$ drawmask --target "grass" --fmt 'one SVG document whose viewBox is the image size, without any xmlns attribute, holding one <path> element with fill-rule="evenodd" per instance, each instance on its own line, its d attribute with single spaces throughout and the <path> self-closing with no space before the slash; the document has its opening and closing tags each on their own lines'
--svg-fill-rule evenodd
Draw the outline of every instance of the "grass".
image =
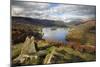
<svg viewBox="0 0 100 67">
<path fill-rule="evenodd" d="M 21 50 L 23 43 L 19 43 L 21 44 L 16 44 L 13 46 L 12 47 L 12 59 L 13 59 L 19 56 L 21 52 Z"/>
<path fill-rule="evenodd" d="M 88 21 L 86 22 L 85 22 L 82 24 L 76 26 L 72 26 L 69 31 L 68 35 L 66 37 L 67 40 L 74 41 L 80 43 L 80 45 L 88 45 L 86 44 L 90 45 L 94 45 L 94 47 L 96 43 L 95 39 L 96 41 L 95 37 L 96 39 L 95 29 L 96 31 L 95 26 L 96 28 L 95 21 Z M 93 31 L 95 32 L 90 32 Z"/>
<path fill-rule="evenodd" d="M 12 60 L 16 59 L 18 56 L 22 54 L 23 55 L 28 55 L 29 57 L 28 56 L 22 64 L 45 64 L 60 63 L 65 63 L 74 62 L 85 61 L 83 62 L 88 61 L 94 61 L 96 60 L 96 56 L 95 53 L 90 53 L 86 51 L 83 51 L 83 52 L 67 46 L 62 43 L 49 41 L 50 40 L 39 40 L 37 41 L 33 38 L 28 38 L 24 43 L 20 43 L 18 44 L 12 45 Z M 69 33 L 67 37 L 67 41 L 68 40 L 72 41 L 70 42 L 74 41 L 73 45 L 74 44 L 77 48 L 80 45 L 86 45 L 88 47 L 95 47 L 95 34 L 94 32 L 90 32 L 91 28 L 94 29 L 95 25 L 93 21 L 93 23 L 88 22 L 88 23 L 81 24 L 77 26 L 73 26 L 69 31 Z M 40 28 L 36 29 L 35 28 L 34 26 L 27 25 L 26 24 L 25 29 L 29 30 L 27 29 L 28 27 L 34 31 L 38 31 L 42 32 L 39 30 L 41 30 Z M 35 51 L 35 54 L 31 53 L 31 54 L 27 52 L 31 52 L 34 51 L 33 48 L 33 46 L 35 50 L 34 42 L 36 41 L 37 45 L 39 49 L 38 51 Z M 20 25 L 19 27 L 20 29 L 22 25 Z M 70 45 L 69 43 L 66 45 Z M 91 50 L 86 49 L 89 51 Z M 23 29 L 25 28 L 23 27 L 22 27 Z M 81 47 L 80 49 L 82 49 Z M 17 64 L 16 62 L 15 64 Z M 35 29 L 32 29 L 33 28 Z M 36 57 L 38 58 L 35 58 Z"/>
<path fill-rule="evenodd" d="M 95 55 L 87 53 L 88 52 L 83 53 L 81 52 L 68 47 L 64 47 L 62 48 L 58 48 L 58 52 L 59 51 L 62 53 L 61 51 L 65 51 L 63 52 L 69 54 L 70 57 L 72 55 L 78 57 L 85 61 L 91 61 L 97 59 L 95 58 L 96 56 Z M 73 57 L 72 58 L 73 60 Z"/>
<path fill-rule="evenodd" d="M 51 45 L 53 46 L 48 47 L 42 50 L 38 50 L 40 51 L 36 52 L 36 54 L 30 54 L 32 55 L 28 54 L 26 55 L 28 55 L 33 58 L 32 59 L 28 59 L 26 58 L 25 62 L 22 63 L 24 64 L 45 64 L 60 63 L 67 63 L 72 62 L 87 61 L 93 61 L 97 58 L 96 57 L 94 54 L 90 54 L 86 52 L 83 52 L 83 53 L 79 51 L 74 49 L 67 46 L 63 46 L 59 47 L 55 46 Z M 21 45 L 23 44 L 16 44 L 15 46 L 14 44 L 13 50 L 12 54 L 13 52 L 13 59 L 19 56 L 21 52 L 21 48 L 22 48 L 24 47 L 22 46 L 26 44 Z M 34 59 L 34 56 L 39 52 L 41 51 L 45 52 L 43 50 L 44 50 L 47 52 L 43 55 L 38 55 L 40 56 L 37 55 L 38 58 L 36 59 Z M 44 47 L 46 46 L 42 46 L 42 48 Z M 50 45 L 52 44 L 47 44 Z M 40 42 L 39 44 L 41 44 Z"/>
</svg>

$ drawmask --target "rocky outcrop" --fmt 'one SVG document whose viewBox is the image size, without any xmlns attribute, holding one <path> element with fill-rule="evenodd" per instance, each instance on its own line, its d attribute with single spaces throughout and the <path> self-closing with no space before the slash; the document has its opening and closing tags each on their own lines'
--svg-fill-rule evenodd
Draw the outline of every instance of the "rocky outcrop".
<svg viewBox="0 0 100 67">
<path fill-rule="evenodd" d="M 23 48 L 22 46 L 21 52 L 19 56 L 13 60 L 14 64 L 31 64 L 29 63 L 33 64 L 36 64 L 37 57 L 36 52 L 37 52 L 35 46 L 34 41 L 34 37 L 29 38 L 28 36 L 23 44 Z"/>
</svg>

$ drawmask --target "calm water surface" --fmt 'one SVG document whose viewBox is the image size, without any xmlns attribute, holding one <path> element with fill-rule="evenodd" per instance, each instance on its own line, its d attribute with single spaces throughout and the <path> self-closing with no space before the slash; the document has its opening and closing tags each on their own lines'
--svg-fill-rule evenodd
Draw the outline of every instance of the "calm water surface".
<svg viewBox="0 0 100 67">
<path fill-rule="evenodd" d="M 43 39 L 48 39 L 52 40 L 59 41 L 66 43 L 67 41 L 65 39 L 68 33 L 68 28 L 43 28 L 42 30 L 44 34 L 43 37 Z"/>
</svg>

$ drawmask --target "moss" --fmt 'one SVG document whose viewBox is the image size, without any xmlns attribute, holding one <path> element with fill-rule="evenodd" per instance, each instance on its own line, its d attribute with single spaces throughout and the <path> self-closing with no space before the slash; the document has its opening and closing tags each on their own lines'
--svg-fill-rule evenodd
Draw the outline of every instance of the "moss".
<svg viewBox="0 0 100 67">
<path fill-rule="evenodd" d="M 16 44 L 12 46 L 12 59 L 13 59 L 19 56 L 21 52 L 22 44 L 21 42 L 20 44 Z"/>
<path fill-rule="evenodd" d="M 82 53 L 82 52 L 76 50 L 74 50 L 72 48 L 66 47 L 63 50 L 67 51 L 65 53 L 68 53 L 71 59 L 70 60 L 72 59 L 75 59 L 75 58 L 77 59 L 77 58 L 79 58 L 78 60 L 75 61 L 79 61 L 82 60 L 82 61 L 92 61 L 95 60 L 96 58 L 95 58 L 95 55 L 92 54 L 90 54 L 86 52 L 85 53 Z M 74 62 L 73 60 L 72 62 Z M 81 59 L 79 60 L 79 59 Z M 67 55 L 68 56 L 68 55 Z"/>
</svg>

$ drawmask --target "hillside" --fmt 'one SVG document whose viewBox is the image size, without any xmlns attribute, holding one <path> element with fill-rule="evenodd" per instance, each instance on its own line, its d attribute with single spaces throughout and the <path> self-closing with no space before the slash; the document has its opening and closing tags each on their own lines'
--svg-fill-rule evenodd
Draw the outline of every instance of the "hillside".
<svg viewBox="0 0 100 67">
<path fill-rule="evenodd" d="M 72 48 L 80 50 L 82 51 L 87 50 L 85 51 L 91 52 L 96 51 L 96 21 L 94 20 L 89 20 L 85 22 L 83 22 L 83 23 L 76 26 L 74 26 L 70 28 L 68 36 L 66 36 L 67 41 L 68 39 L 68 45 L 69 43 L 70 47 L 74 47 Z"/>
<path fill-rule="evenodd" d="M 39 19 L 38 22 L 36 20 L 36 18 L 34 22 L 33 23 L 33 19 L 29 20 L 31 18 L 24 19 L 26 18 L 13 18 L 12 27 L 12 47 L 11 45 L 12 51 L 12 64 L 15 65 L 29 65 L 51 64 L 67 63 L 80 62 L 84 62 L 95 61 L 96 59 L 96 43 L 95 39 L 96 35 L 95 33 L 96 27 L 96 21 L 94 20 L 88 20 L 88 21 L 77 24 L 74 25 L 74 23 L 70 28 L 69 26 L 68 36 L 66 36 L 67 43 L 66 45 L 62 43 L 54 41 L 47 40 L 45 39 L 41 39 L 42 35 L 42 30 L 41 32 L 42 26 L 50 26 L 47 24 L 48 25 L 43 25 L 43 23 L 41 23 L 45 20 L 40 21 Z M 52 23 L 52 26 L 56 26 L 51 22 L 46 22 L 47 20 L 44 22 L 47 23 Z M 37 23 L 40 23 L 41 26 L 37 25 Z M 27 22 L 31 21 L 30 22 L 30 23 Z M 19 19 L 21 20 L 18 20 Z"/>
<path fill-rule="evenodd" d="M 30 24 L 37 25 L 45 27 L 57 26 L 58 27 L 66 27 L 67 25 L 62 21 L 57 21 L 44 19 L 38 19 L 26 17 L 25 17 L 11 16 L 13 17 L 11 17 L 12 19 L 12 23 L 19 23 Z"/>
</svg>

